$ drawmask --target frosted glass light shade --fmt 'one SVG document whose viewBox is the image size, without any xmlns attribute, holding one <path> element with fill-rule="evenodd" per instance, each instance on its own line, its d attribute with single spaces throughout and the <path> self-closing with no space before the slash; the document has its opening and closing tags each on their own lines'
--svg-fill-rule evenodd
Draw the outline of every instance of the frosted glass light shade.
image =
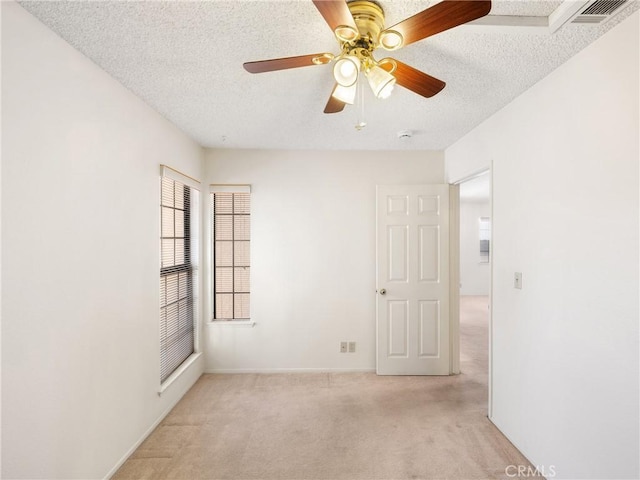
<svg viewBox="0 0 640 480">
<path fill-rule="evenodd" d="M 357 83 L 355 83 L 348 87 L 338 84 L 336 86 L 332 95 L 335 98 L 346 104 L 354 105 L 357 89 Z"/>
<path fill-rule="evenodd" d="M 397 80 L 389 73 L 383 69 L 377 66 L 373 66 L 367 73 L 367 77 L 370 86 L 374 94 L 377 98 L 383 99 L 388 98 Z"/>
<path fill-rule="evenodd" d="M 336 82 L 340 85 L 345 87 L 349 87 L 356 84 L 360 68 L 360 60 L 356 57 L 347 55 L 338 59 L 335 64 L 333 71 Z"/>
</svg>

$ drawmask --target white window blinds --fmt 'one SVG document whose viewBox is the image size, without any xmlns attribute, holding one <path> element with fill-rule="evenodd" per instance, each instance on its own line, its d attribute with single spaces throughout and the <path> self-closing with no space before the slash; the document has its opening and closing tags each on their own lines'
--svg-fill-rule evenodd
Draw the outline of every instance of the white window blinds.
<svg viewBox="0 0 640 480">
<path fill-rule="evenodd" d="M 217 185 L 211 187 L 211 203 L 214 250 L 214 266 L 213 270 L 214 280 L 214 320 L 241 320 L 250 318 L 250 186 L 236 185 Z"/>
<path fill-rule="evenodd" d="M 195 350 L 195 337 L 197 313 L 197 293 L 198 217 L 199 191 L 184 183 L 191 183 L 187 177 L 183 182 L 175 179 L 181 179 L 180 175 L 164 167 L 162 171 L 160 203 L 161 214 L 160 265 L 160 358 L 161 382 L 165 381 Z"/>
</svg>

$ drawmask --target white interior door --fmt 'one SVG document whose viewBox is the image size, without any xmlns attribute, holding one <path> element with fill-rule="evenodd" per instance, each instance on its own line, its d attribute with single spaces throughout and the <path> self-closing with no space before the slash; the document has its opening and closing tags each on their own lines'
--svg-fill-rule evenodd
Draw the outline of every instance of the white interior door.
<svg viewBox="0 0 640 480">
<path fill-rule="evenodd" d="M 449 185 L 401 185 L 401 186 L 377 186 L 377 374 L 382 375 L 446 375 L 450 374 L 449 349 Z"/>
</svg>

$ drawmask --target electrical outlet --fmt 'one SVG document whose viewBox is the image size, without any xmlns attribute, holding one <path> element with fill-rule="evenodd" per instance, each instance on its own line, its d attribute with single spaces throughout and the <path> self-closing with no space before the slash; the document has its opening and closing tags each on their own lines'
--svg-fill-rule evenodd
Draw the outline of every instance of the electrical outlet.
<svg viewBox="0 0 640 480">
<path fill-rule="evenodd" d="M 348 349 L 349 353 L 355 353 L 356 351 L 356 342 L 349 342 L 348 345 Z"/>
<path fill-rule="evenodd" d="M 347 353 L 348 349 L 348 343 L 346 342 L 341 342 L 340 345 L 340 353 Z"/>
<path fill-rule="evenodd" d="M 515 272 L 514 277 L 514 288 L 518 289 L 522 289 L 522 273 L 520 272 Z"/>
</svg>

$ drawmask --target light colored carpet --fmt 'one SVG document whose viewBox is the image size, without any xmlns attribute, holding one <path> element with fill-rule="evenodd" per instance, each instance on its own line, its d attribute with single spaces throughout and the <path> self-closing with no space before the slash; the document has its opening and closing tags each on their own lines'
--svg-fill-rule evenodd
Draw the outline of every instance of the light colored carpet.
<svg viewBox="0 0 640 480">
<path fill-rule="evenodd" d="M 463 297 L 461 312 L 461 375 L 449 377 L 379 377 L 372 373 L 328 373 L 204 375 L 115 475 L 114 479 L 300 479 L 507 479 L 505 468 L 510 465 L 530 465 L 526 460 L 487 419 L 487 297 Z"/>
</svg>

